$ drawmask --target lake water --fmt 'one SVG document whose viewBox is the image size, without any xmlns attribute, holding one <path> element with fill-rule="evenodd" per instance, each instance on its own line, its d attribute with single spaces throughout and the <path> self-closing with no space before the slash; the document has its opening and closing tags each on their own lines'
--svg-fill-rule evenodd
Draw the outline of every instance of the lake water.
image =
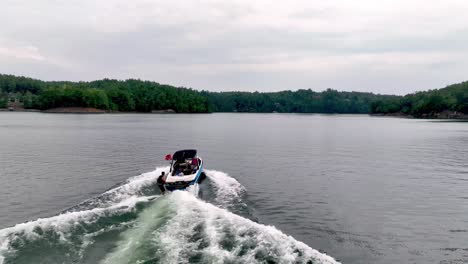
<svg viewBox="0 0 468 264">
<path fill-rule="evenodd" d="M 468 123 L 372 117 L 357 115 L 255 114 L 204 114 L 188 115 L 122 114 L 86 115 L 27 113 L 0 113 L 0 263 L 238 263 L 334 263 L 333 258 L 343 263 L 468 263 Z M 208 178 L 200 187 L 199 192 L 177 192 L 161 197 L 154 185 L 156 178 L 168 165 L 163 156 L 176 150 L 194 147 L 204 159 Z"/>
</svg>

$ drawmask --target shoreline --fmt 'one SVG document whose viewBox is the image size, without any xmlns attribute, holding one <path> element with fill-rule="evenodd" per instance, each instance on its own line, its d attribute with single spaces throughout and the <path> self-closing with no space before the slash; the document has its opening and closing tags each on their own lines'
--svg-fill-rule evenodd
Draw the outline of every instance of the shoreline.
<svg viewBox="0 0 468 264">
<path fill-rule="evenodd" d="M 171 109 L 163 110 L 154 110 L 150 112 L 131 112 L 111 111 L 93 108 L 77 107 L 59 107 L 61 108 L 56 108 L 44 110 L 19 108 L 11 110 L 7 108 L 0 108 L 0 112 L 28 112 L 52 114 L 201 114 L 222 113 L 265 114 L 279 114 L 275 112 L 237 112 L 217 112 L 195 113 L 183 112 L 185 113 L 178 113 Z M 425 119 L 448 120 L 463 120 L 468 121 L 468 114 L 447 111 L 445 112 L 439 113 L 432 115 L 426 115 L 418 117 L 401 113 L 352 113 L 298 113 L 278 113 L 281 114 L 307 114 L 352 115 L 367 115 L 371 117 L 384 117 L 393 118 L 416 119 Z"/>
<path fill-rule="evenodd" d="M 0 108 L 0 112 L 32 112 L 43 113 L 64 114 L 176 114 L 178 113 L 171 109 L 161 110 L 154 110 L 150 112 L 134 112 L 112 111 L 99 109 L 86 107 L 61 107 L 55 108 L 45 110 L 33 109 L 15 108 L 11 109 L 5 108 Z"/>
<path fill-rule="evenodd" d="M 401 112 L 395 113 L 372 113 L 368 114 L 371 116 L 378 117 L 391 117 L 396 118 L 417 119 L 424 119 L 455 120 L 468 120 L 468 114 L 464 114 L 459 112 L 449 111 L 445 111 L 443 112 L 431 114 L 425 114 L 419 117 L 402 113 Z"/>
</svg>

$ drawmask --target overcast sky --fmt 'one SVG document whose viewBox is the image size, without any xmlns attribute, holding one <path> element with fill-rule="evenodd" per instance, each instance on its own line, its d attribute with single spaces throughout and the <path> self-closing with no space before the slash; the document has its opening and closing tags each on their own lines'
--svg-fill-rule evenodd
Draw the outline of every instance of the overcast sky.
<svg viewBox="0 0 468 264">
<path fill-rule="evenodd" d="M 0 72 L 50 80 L 93 80 L 107 77 L 116 79 L 137 78 L 199 89 L 222 91 L 234 90 L 263 91 L 293 90 L 310 88 L 319 91 L 327 88 L 397 94 L 443 87 L 449 84 L 468 80 L 468 0 L 297 0 L 280 1 L 264 0 L 179 1 L 139 0 L 2 0 L 0 4 Z"/>
</svg>

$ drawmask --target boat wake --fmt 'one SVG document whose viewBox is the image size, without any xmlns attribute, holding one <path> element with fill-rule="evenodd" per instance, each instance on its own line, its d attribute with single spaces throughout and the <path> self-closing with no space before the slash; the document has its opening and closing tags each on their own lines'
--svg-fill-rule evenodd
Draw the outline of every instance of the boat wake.
<svg viewBox="0 0 468 264">
<path fill-rule="evenodd" d="M 243 198 L 246 189 L 235 179 L 222 172 L 206 169 L 207 179 L 200 187 L 200 196 L 198 190 L 176 191 L 164 196 L 159 195 L 155 180 L 166 167 L 161 167 L 154 171 L 130 178 L 123 184 L 66 211 L 59 215 L 24 223 L 8 228 L 0 230 L 0 264 L 43 263 L 205 263 L 337 263 L 334 259 L 313 249 L 278 230 L 274 227 L 259 224 L 239 215 L 238 211 L 246 210 Z"/>
</svg>

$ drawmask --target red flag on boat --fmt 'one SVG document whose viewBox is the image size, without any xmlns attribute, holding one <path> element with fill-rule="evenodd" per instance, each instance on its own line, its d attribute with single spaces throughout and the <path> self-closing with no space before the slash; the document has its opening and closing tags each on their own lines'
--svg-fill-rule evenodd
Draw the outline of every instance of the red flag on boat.
<svg viewBox="0 0 468 264">
<path fill-rule="evenodd" d="M 171 160 L 172 159 L 172 155 L 171 154 L 167 154 L 165 157 L 165 160 Z"/>
</svg>

